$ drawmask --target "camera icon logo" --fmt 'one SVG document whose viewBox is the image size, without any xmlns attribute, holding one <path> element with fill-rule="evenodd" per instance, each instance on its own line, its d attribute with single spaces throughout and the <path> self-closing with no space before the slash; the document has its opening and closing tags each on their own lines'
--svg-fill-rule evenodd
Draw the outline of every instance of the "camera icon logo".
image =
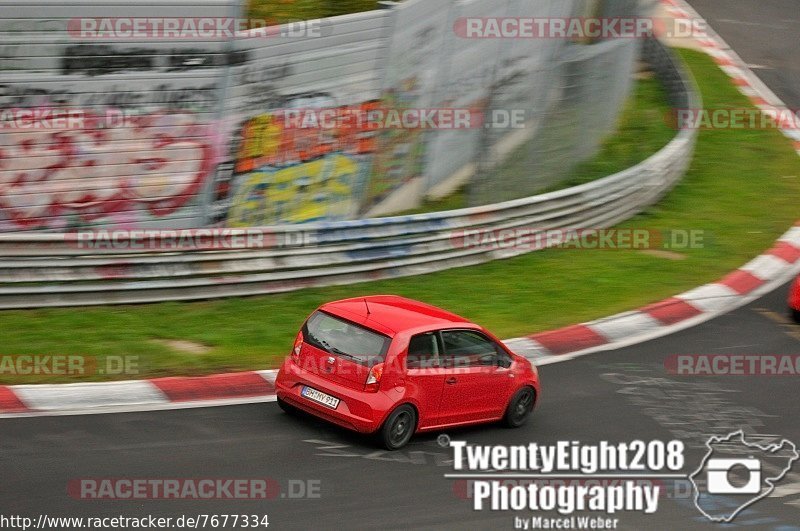
<svg viewBox="0 0 800 531">
<path fill-rule="evenodd" d="M 775 490 L 777 483 L 784 479 L 794 463 L 800 459 L 800 453 L 794 443 L 785 439 L 777 440 L 777 436 L 770 436 L 769 444 L 763 445 L 747 440 L 742 429 L 724 436 L 712 436 L 705 444 L 707 452 L 697 469 L 688 476 L 694 491 L 694 503 L 697 509 L 712 522 L 729 523 L 741 512 L 751 505 L 768 496 Z"/>
<path fill-rule="evenodd" d="M 738 459 L 709 459 L 707 463 L 707 491 L 711 494 L 758 494 L 761 489 L 761 462 L 757 459 L 752 458 Z M 747 477 L 746 482 L 740 485 L 733 484 L 732 476 L 739 472 Z"/>
</svg>

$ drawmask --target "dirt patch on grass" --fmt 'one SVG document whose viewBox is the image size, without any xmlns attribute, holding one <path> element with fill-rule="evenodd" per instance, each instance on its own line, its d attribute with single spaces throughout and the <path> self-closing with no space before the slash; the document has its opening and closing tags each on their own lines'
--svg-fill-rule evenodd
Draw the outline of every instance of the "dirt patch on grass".
<svg viewBox="0 0 800 531">
<path fill-rule="evenodd" d="M 654 249 L 640 251 L 644 254 L 660 258 L 671 260 L 684 260 L 689 257 L 685 254 L 679 253 L 677 252 L 664 250 Z"/>
<path fill-rule="evenodd" d="M 158 339 L 153 339 L 152 342 L 165 346 L 173 350 L 185 353 L 200 355 L 210 352 L 212 348 L 206 345 L 192 341 L 184 340 Z"/>
</svg>

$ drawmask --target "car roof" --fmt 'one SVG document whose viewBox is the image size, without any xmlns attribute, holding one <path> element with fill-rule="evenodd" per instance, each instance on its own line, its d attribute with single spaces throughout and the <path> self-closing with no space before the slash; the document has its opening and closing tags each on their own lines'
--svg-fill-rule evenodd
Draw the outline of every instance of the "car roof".
<svg viewBox="0 0 800 531">
<path fill-rule="evenodd" d="M 455 323 L 462 325 L 466 323 L 471 324 L 467 319 L 453 313 L 425 303 L 394 295 L 375 295 L 331 302 L 321 306 L 320 310 L 334 314 L 374 329 L 386 335 L 393 336 L 398 332 L 425 327 L 435 328 L 451 326 Z"/>
</svg>

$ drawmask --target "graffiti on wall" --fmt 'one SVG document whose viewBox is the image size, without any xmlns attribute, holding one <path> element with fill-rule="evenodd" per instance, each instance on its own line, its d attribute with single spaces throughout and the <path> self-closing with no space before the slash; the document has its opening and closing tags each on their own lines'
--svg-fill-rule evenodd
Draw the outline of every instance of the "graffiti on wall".
<svg viewBox="0 0 800 531">
<path fill-rule="evenodd" d="M 328 128 L 314 127 L 294 127 L 289 124 L 283 110 L 258 115 L 246 121 L 241 129 L 234 167 L 233 192 L 227 225 L 235 227 L 343 219 L 353 216 L 358 211 L 367 180 L 372 155 L 375 150 L 375 132 L 366 127 L 355 127 L 351 124 Z M 344 106 L 336 106 L 334 99 L 324 93 L 288 99 L 287 109 L 304 109 L 315 108 L 345 110 Z M 357 105 L 358 110 L 367 112 L 378 103 L 373 101 Z"/>
<path fill-rule="evenodd" d="M 377 146 L 362 212 L 366 212 L 369 208 L 384 199 L 393 191 L 422 173 L 424 146 L 424 133 L 423 129 L 403 128 L 384 130 L 377 139 Z M 401 109 L 414 107 L 418 100 L 416 76 L 404 80 L 398 89 L 386 91 L 383 95 L 382 105 L 387 108 Z"/>
<path fill-rule="evenodd" d="M 318 220 L 343 219 L 351 214 L 355 204 L 352 193 L 358 189 L 362 174 L 361 164 L 357 159 L 340 154 L 330 154 L 318 159 L 282 169 L 256 171 L 246 175 L 239 185 L 229 213 L 229 225 L 235 227 L 259 226 L 280 223 L 299 223 Z"/>
<path fill-rule="evenodd" d="M 64 34 L 65 16 L 76 16 L 64 7 L 29 1 L 29 17 L 15 21 L 0 21 L 0 71 L 10 74 L 0 79 L 0 112 L 17 109 L 85 109 L 87 114 L 119 110 L 140 120 L 121 126 L 32 131 L 0 130 L 0 230 L 65 229 L 90 225 L 168 227 L 206 222 L 239 226 L 355 218 L 419 171 L 419 132 L 398 129 L 375 131 L 350 127 L 327 129 L 283 127 L 279 108 L 373 108 L 376 98 L 389 107 L 416 103 L 405 96 L 428 89 L 411 81 L 403 87 L 393 86 L 385 99 L 382 59 L 389 43 L 374 37 L 376 29 L 386 27 L 386 12 L 377 11 L 333 43 L 323 39 L 206 41 L 190 42 L 167 40 L 86 42 L 76 39 L 25 42 L 26 34 Z M 153 6 L 129 5 L 131 15 L 153 16 Z M 229 15 L 229 4 L 202 8 L 213 16 Z M 188 11 L 168 2 L 162 8 L 171 15 Z M 375 166 L 374 155 L 384 147 L 389 150 Z"/>
<path fill-rule="evenodd" d="M 247 62 L 247 51 L 220 55 L 213 46 L 158 43 L 145 46 L 55 43 L 33 45 L 37 53 L 20 53 L 19 44 L 0 46 L 0 68 L 20 74 L 0 81 L 0 231 L 35 229 L 67 230 L 96 225 L 133 228 L 146 224 L 172 223 L 195 224 L 203 222 L 201 193 L 213 174 L 217 159 L 214 121 L 218 108 L 217 70 L 204 77 L 183 76 L 178 73 Z M 24 111 L 40 114 L 64 112 L 81 117 L 64 128 L 41 124 L 12 123 Z M 48 74 L 33 78 L 35 72 Z M 136 76 L 121 80 L 120 75 Z"/>
<path fill-rule="evenodd" d="M 99 122 L 107 117 L 94 117 L 88 113 L 83 115 L 82 126 L 59 130 L 5 130 L 0 139 L 0 230 L 40 229 L 70 229 L 99 223 L 134 226 L 141 221 L 175 216 L 194 201 L 213 169 L 214 157 L 206 126 L 197 122 L 193 113 L 180 112 L 157 112 L 125 120 L 116 127 L 99 127 Z"/>
<path fill-rule="evenodd" d="M 382 93 L 382 103 L 385 107 L 399 109 L 432 107 L 433 82 L 439 65 L 435 62 L 441 52 L 440 32 L 434 20 L 425 21 L 409 35 L 403 34 L 402 40 L 391 44 L 398 52 L 392 55 L 387 74 L 392 83 Z M 414 178 L 423 174 L 426 133 L 419 129 L 394 129 L 383 132 L 378 140 L 373 169 L 362 213 Z"/>
<path fill-rule="evenodd" d="M 113 82 L 83 86 L 76 82 L 63 82 L 59 83 L 37 84 L 0 83 L 0 108 L 11 109 L 21 107 L 30 108 L 56 106 L 70 106 L 74 108 L 107 107 L 115 109 L 134 109 L 143 107 L 157 109 L 167 108 L 173 110 L 184 109 L 199 112 L 208 112 L 214 110 L 218 105 L 214 98 L 218 88 L 215 83 L 180 85 L 169 83 L 160 83 L 138 91 L 126 90 L 126 84 Z"/>
</svg>

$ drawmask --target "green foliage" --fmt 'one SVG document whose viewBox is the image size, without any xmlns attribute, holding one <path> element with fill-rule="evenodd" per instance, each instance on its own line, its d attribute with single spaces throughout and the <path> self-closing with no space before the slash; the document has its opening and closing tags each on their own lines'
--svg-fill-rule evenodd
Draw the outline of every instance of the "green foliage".
<svg viewBox="0 0 800 531">
<path fill-rule="evenodd" d="M 249 5 L 248 18 L 267 20 L 271 23 L 283 23 L 292 21 L 313 19 L 372 10 L 378 7 L 377 0 L 251 0 Z"/>
</svg>

